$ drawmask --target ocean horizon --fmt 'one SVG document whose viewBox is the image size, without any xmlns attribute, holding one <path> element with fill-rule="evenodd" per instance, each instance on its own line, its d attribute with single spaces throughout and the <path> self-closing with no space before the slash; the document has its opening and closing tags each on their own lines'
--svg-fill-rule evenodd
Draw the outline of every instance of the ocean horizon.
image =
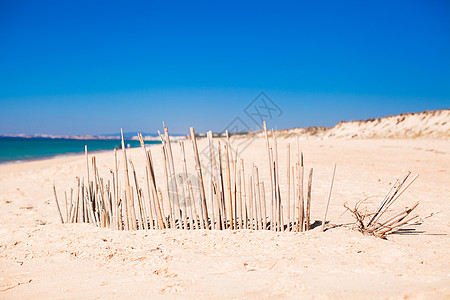
<svg viewBox="0 0 450 300">
<path fill-rule="evenodd" d="M 121 147 L 121 139 L 85 139 L 45 138 L 41 137 L 33 138 L 9 137 L 0 137 L 0 164 L 34 160 L 49 158 L 61 155 L 67 155 L 83 153 L 85 149 L 86 144 L 89 152 L 105 150 L 112 150 L 117 147 Z M 126 147 L 140 147 L 140 142 L 136 140 L 125 140 Z M 145 141 L 145 144 L 159 144 L 159 141 Z"/>
</svg>

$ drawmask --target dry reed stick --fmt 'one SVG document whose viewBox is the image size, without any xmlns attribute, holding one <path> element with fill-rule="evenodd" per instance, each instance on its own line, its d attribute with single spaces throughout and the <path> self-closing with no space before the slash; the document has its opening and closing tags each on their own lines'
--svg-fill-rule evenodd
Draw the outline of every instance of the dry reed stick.
<svg viewBox="0 0 450 300">
<path fill-rule="evenodd" d="M 417 174 L 410 183 L 405 187 L 399 195 L 399 192 L 403 185 L 407 180 L 411 173 L 409 171 L 399 183 L 397 180 L 398 184 L 393 190 L 393 193 L 390 195 L 386 197 L 373 217 L 368 224 L 368 226 L 372 223 L 377 221 L 387 210 L 395 201 L 410 185 L 418 176 Z"/>
<path fill-rule="evenodd" d="M 195 199 L 192 188 L 192 185 L 188 175 L 187 167 L 187 163 L 185 153 L 184 143 L 185 142 L 181 141 L 179 143 L 180 145 L 182 157 L 182 162 L 183 170 L 185 178 L 183 182 L 187 180 L 187 195 L 190 202 L 190 206 L 192 215 L 191 214 L 191 218 L 192 220 L 195 215 L 195 223 L 197 227 L 197 219 L 198 221 L 199 217 L 197 214 L 197 212 L 195 204 Z M 200 220 L 201 227 L 205 229 L 207 225 L 204 224 L 208 224 L 208 220 L 205 221 L 203 213 L 203 209 L 202 211 L 201 209 Z M 187 198 L 185 196 L 185 202 Z"/>
<path fill-rule="evenodd" d="M 296 225 L 294 228 L 294 224 L 296 219 L 296 207 L 297 203 L 296 198 L 297 200 L 296 191 L 295 170 L 295 166 L 291 166 L 291 170 L 292 186 L 292 197 L 293 201 L 292 210 L 292 216 L 291 220 L 292 220 L 291 230 L 294 231 L 298 231 L 298 229 Z"/>
<path fill-rule="evenodd" d="M 71 221 L 71 216 L 73 205 L 73 191 L 74 191 L 72 187 L 70 190 L 70 206 L 69 211 L 67 217 L 67 223 L 70 223 Z"/>
<path fill-rule="evenodd" d="M 313 168 L 311 168 L 310 171 L 308 181 L 307 199 L 306 214 L 306 230 L 310 230 L 310 217 L 311 209 L 310 211 L 311 203 L 311 198 L 312 184 Z"/>
<path fill-rule="evenodd" d="M 323 219 L 321 230 L 322 232 L 325 231 L 325 226 L 327 214 L 331 197 L 332 190 L 335 176 L 336 168 L 336 163 L 334 163 L 333 171 L 331 180 L 329 192 L 328 194 L 326 206 Z"/>
<path fill-rule="evenodd" d="M 57 197 L 56 186 L 55 188 L 55 184 L 54 182 L 53 187 L 54 192 L 55 200 L 59 214 L 60 218 L 62 224 L 64 224 L 64 220 L 62 215 L 61 212 L 59 204 Z"/>
<path fill-rule="evenodd" d="M 261 191 L 261 184 L 259 176 L 259 171 L 257 166 L 255 166 L 255 178 L 256 182 L 257 190 L 256 189 L 257 194 L 259 214 L 258 222 L 260 223 L 260 228 L 264 230 L 264 215 L 262 202 Z"/>
<path fill-rule="evenodd" d="M 272 231 L 276 231 L 276 206 L 274 194 L 275 193 L 274 184 L 273 161 L 273 151 L 271 147 L 269 150 L 269 162 L 271 162 L 271 165 L 269 166 L 271 177 L 271 205 L 270 209 L 271 215 L 270 226 Z"/>
<path fill-rule="evenodd" d="M 125 185 L 125 199 L 126 205 L 125 205 L 127 216 L 127 224 L 126 229 L 128 230 L 132 229 L 136 229 L 136 224 L 135 219 L 133 222 L 133 218 L 131 208 L 131 199 L 130 190 L 129 188 L 130 184 L 128 170 L 128 164 L 125 145 L 124 140 L 123 131 L 121 127 L 121 140 L 124 164 L 124 169 L 123 173 Z"/>
<path fill-rule="evenodd" d="M 89 166 L 88 151 L 87 145 L 85 145 L 85 151 L 86 167 L 86 171 L 88 183 L 90 181 L 89 176 Z"/>
<path fill-rule="evenodd" d="M 238 148 L 236 148 L 236 150 L 234 158 L 232 167 L 233 169 L 233 179 L 234 177 L 233 184 L 233 212 L 234 224 L 234 228 L 237 229 L 237 209 L 238 211 L 237 202 L 237 166 L 238 152 Z"/>
<path fill-rule="evenodd" d="M 200 218 L 196 208 L 195 202 L 195 198 L 193 190 L 192 183 L 190 179 L 188 179 L 187 182 L 188 187 L 189 191 L 190 198 L 191 208 L 193 211 L 193 220 L 197 229 L 201 229 L 201 226 L 198 224 L 202 222 L 202 219 Z M 204 217 L 202 216 L 204 215 L 200 214 L 202 218 Z M 211 230 L 212 228 L 212 223 L 211 225 Z M 199 211 L 202 212 L 202 210 Z"/>
<path fill-rule="evenodd" d="M 81 198 L 81 206 L 79 210 L 78 221 L 79 223 L 83 223 L 84 221 L 85 202 L 84 189 L 84 177 L 82 177 L 81 184 L 81 192 L 80 190 Z"/>
<path fill-rule="evenodd" d="M 115 203 L 116 215 L 115 219 L 117 228 L 118 230 L 122 230 L 122 226 L 119 215 L 122 213 L 119 209 L 120 192 L 119 191 L 119 177 L 118 173 L 119 171 L 118 166 L 118 162 L 117 151 L 115 147 L 114 152 L 114 169 L 115 189 Z"/>
<path fill-rule="evenodd" d="M 212 147 L 213 149 L 212 135 L 212 131 L 207 131 L 207 136 L 209 144 L 209 156 L 210 176 L 209 175 L 210 183 L 210 194 L 211 204 L 210 208 L 211 214 L 211 229 L 216 228 L 216 224 L 214 208 L 213 187 L 213 152 Z"/>
<path fill-rule="evenodd" d="M 268 134 L 267 126 L 265 121 L 263 121 L 263 125 L 265 136 L 266 146 L 268 158 L 268 162 L 270 179 L 271 202 L 271 218 L 272 218 L 270 222 L 271 226 L 271 230 L 275 230 L 274 225 L 274 206 L 273 208 L 274 200 L 274 193 L 273 195 L 274 187 L 272 169 L 273 163 L 272 163 L 270 147 L 269 141 Z"/>
<path fill-rule="evenodd" d="M 148 149 L 147 152 L 147 166 L 149 170 L 148 172 L 151 185 L 152 188 L 155 201 L 155 206 L 157 215 L 158 227 L 161 229 L 166 228 L 165 220 L 163 219 L 162 214 L 160 201 L 156 185 L 156 180 L 154 172 L 153 163 L 150 149 Z"/>
<path fill-rule="evenodd" d="M 164 169 L 164 175 L 165 179 L 166 187 L 167 198 L 169 203 L 170 213 L 169 228 L 175 228 L 174 210 L 171 204 L 172 200 L 170 195 L 170 191 L 168 173 L 168 169 L 167 164 L 168 166 L 167 157 L 167 152 L 165 148 L 167 146 L 163 145 L 162 146 L 161 151 L 162 153 Z"/>
<path fill-rule="evenodd" d="M 156 205 L 155 201 L 154 196 L 152 197 L 153 189 L 151 192 L 150 187 L 150 183 L 148 166 L 146 166 L 146 170 L 145 175 L 146 173 L 146 179 L 147 193 L 149 201 L 150 223 L 150 228 L 153 229 L 157 229 L 157 222 L 155 222 L 154 216 L 158 215 L 157 214 L 156 209 Z"/>
<path fill-rule="evenodd" d="M 133 177 L 134 177 L 135 189 L 137 197 L 138 208 L 139 216 L 138 222 L 139 222 L 140 229 L 143 229 L 147 230 L 147 224 L 145 224 L 144 222 L 145 217 L 143 217 L 147 214 L 145 213 L 142 200 L 140 196 L 140 190 L 134 165 L 131 160 L 132 159 L 129 160 L 132 171 Z M 145 227 L 144 228 L 144 223 L 145 225 Z"/>
<path fill-rule="evenodd" d="M 243 220 L 242 207 L 243 209 L 242 202 L 242 182 L 241 178 L 242 174 L 241 164 L 239 163 L 238 167 L 237 165 L 238 170 L 237 179 L 237 198 L 238 208 L 238 212 L 236 216 L 236 219 L 238 219 L 238 223 L 237 221 L 238 226 L 237 229 L 242 229 L 243 227 Z"/>
<path fill-rule="evenodd" d="M 290 170 L 290 145 L 288 142 L 287 147 L 287 197 L 286 201 L 287 211 L 287 218 L 286 216 L 287 224 L 287 230 L 290 231 Z"/>
<path fill-rule="evenodd" d="M 260 184 L 261 184 L 262 204 L 263 202 L 263 230 L 267 229 L 267 216 L 266 205 L 265 192 L 265 188 L 263 180 Z"/>
<path fill-rule="evenodd" d="M 279 171 L 278 154 L 278 150 L 277 141 L 275 133 L 275 132 L 272 128 L 272 135 L 274 146 L 274 161 L 275 167 L 274 171 L 276 178 L 275 193 L 276 193 L 275 197 L 277 201 L 277 209 L 278 215 L 277 214 L 278 227 L 277 225 L 278 231 L 280 231 L 285 228 L 283 227 L 281 221 L 282 217 L 281 204 L 281 198 L 279 180 Z"/>
<path fill-rule="evenodd" d="M 170 137 L 168 129 L 163 122 L 164 132 L 164 138 L 161 137 L 162 143 L 166 145 L 167 157 L 167 158 L 169 165 L 169 169 L 168 167 L 170 181 L 172 184 L 172 191 L 175 195 L 176 204 L 177 204 L 176 216 L 180 221 L 180 225 L 181 223 L 181 208 L 179 199 L 179 195 L 177 182 L 176 177 L 176 172 L 173 158 L 173 154 L 171 146 Z"/>
<path fill-rule="evenodd" d="M 243 212 L 243 216 L 244 228 L 247 229 L 249 228 L 248 223 L 248 210 L 246 189 L 245 176 L 244 162 L 242 158 L 241 160 L 242 178 L 242 188 L 243 206 L 244 204 Z"/>
<path fill-rule="evenodd" d="M 66 218 L 66 224 L 68 220 L 68 204 L 67 193 L 68 192 L 64 191 L 65 204 Z"/>
<path fill-rule="evenodd" d="M 203 180 L 201 165 L 198 151 L 196 138 L 195 133 L 194 127 L 190 127 L 190 129 L 192 141 L 194 153 L 194 156 L 196 164 L 196 168 L 200 185 L 201 201 L 202 205 L 203 215 L 207 224 L 206 223 L 206 228 L 210 230 L 209 223 L 208 219 L 209 221 L 208 215 L 206 198 Z"/>
<path fill-rule="evenodd" d="M 304 188 L 304 170 L 303 159 L 303 155 L 302 153 L 300 158 L 299 175 L 299 221 L 300 231 L 303 232 L 305 227 L 305 209 Z"/>
<path fill-rule="evenodd" d="M 219 140 L 218 143 L 218 158 L 219 166 L 218 170 L 219 182 L 220 196 L 219 201 L 220 199 L 220 205 L 221 223 L 222 229 L 225 229 L 226 227 L 227 214 L 225 206 L 225 198 L 223 178 L 222 156 L 221 153 L 221 144 Z"/>
<path fill-rule="evenodd" d="M 249 217 L 250 229 L 255 230 L 256 226 L 255 225 L 254 219 L 255 213 L 254 213 L 253 194 L 253 187 L 252 176 L 250 175 L 248 175 L 248 197 L 249 203 L 248 208 Z"/>
<path fill-rule="evenodd" d="M 153 209 L 154 211 L 156 216 L 156 206 L 154 202 L 152 206 L 152 200 L 155 200 L 154 199 L 151 194 L 150 188 L 149 177 L 149 166 L 147 156 L 147 152 L 143 138 L 142 133 L 138 134 L 138 135 L 141 147 L 143 149 L 146 160 L 146 166 L 145 170 L 146 178 L 146 183 L 148 199 L 148 213 L 149 213 L 148 217 L 150 218 L 149 222 L 150 224 L 149 229 L 154 229 L 155 227 L 153 213 Z M 165 164 L 165 171 L 167 167 Z M 167 173 L 166 175 L 166 181 L 167 179 Z M 116 169 L 117 167 L 117 162 L 116 164 Z M 167 185 L 167 180 L 166 183 Z"/>
<path fill-rule="evenodd" d="M 230 152 L 228 140 L 229 139 L 228 134 L 228 130 L 226 130 L 226 132 L 227 142 L 225 146 L 226 154 L 226 172 L 227 184 L 226 189 L 227 187 L 228 203 L 228 213 L 230 222 L 229 229 L 233 230 L 233 206 L 232 202 L 231 183 L 230 162 Z"/>
<path fill-rule="evenodd" d="M 255 222 L 255 229 L 258 230 L 259 230 L 260 224 L 259 218 L 260 214 L 260 211 L 258 205 L 258 200 L 259 190 L 258 181 L 256 173 L 256 167 L 253 163 L 252 173 L 253 181 L 253 191 L 252 195 L 253 201 L 253 210 Z"/>
</svg>

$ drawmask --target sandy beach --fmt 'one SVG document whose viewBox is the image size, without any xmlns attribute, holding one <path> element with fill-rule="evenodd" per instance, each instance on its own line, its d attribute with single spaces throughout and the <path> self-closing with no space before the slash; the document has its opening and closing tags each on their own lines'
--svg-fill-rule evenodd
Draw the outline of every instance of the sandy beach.
<svg viewBox="0 0 450 300">
<path fill-rule="evenodd" d="M 0 299 L 344 299 L 450 299 L 450 1 L 364 1 L 337 3 L 333 1 L 188 1 L 0 1 Z"/>
<path fill-rule="evenodd" d="M 52 184 L 54 180 L 61 200 L 64 191 L 75 186 L 75 176 L 85 176 L 85 158 L 80 155 L 0 166 L 0 298 L 129 298 L 133 297 L 190 298 L 299 298 L 344 299 L 348 298 L 441 299 L 450 297 L 449 199 L 450 195 L 450 142 L 446 139 L 309 139 L 300 141 L 307 168 L 314 167 L 311 210 L 312 220 L 322 220 L 333 163 L 338 163 L 328 218 L 335 227 L 321 233 L 319 226 L 303 233 L 241 230 L 192 230 L 116 231 L 87 224 L 61 224 L 53 196 Z M 395 205 L 402 208 L 420 200 L 418 213 L 422 215 L 438 210 L 442 212 L 427 220 L 408 234 L 393 234 L 384 240 L 352 230 L 353 217 L 344 209 L 344 204 L 353 205 L 356 201 L 372 196 L 382 197 L 396 178 L 409 171 L 420 176 Z M 247 164 L 254 163 L 261 166 L 267 163 L 264 138 L 254 138 L 242 154 Z M 96 154 L 100 172 L 107 173 L 115 162 L 112 150 Z M 136 166 L 139 180 L 144 180 L 144 156 L 141 149 L 131 149 L 128 153 Z M 159 145 L 149 148 L 153 151 L 157 178 L 163 177 Z M 189 171 L 194 172 L 193 154 L 189 141 L 186 145 Z M 279 149 L 285 149 L 287 143 L 296 144 L 295 138 L 279 138 Z M 268 181 L 267 168 L 260 167 L 261 177 Z M 207 139 L 199 139 L 199 149 L 206 147 Z M 177 146 L 174 156 L 175 162 L 181 159 Z M 286 157 L 280 154 L 280 165 L 286 164 Z M 280 185 L 287 185 L 284 176 Z"/>
</svg>

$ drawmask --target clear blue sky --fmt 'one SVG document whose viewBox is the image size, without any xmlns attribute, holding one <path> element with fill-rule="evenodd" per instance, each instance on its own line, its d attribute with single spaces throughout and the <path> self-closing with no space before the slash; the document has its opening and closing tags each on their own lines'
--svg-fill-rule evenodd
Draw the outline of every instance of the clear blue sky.
<svg viewBox="0 0 450 300">
<path fill-rule="evenodd" d="M 122 126 L 127 131 L 156 132 L 164 119 L 173 133 L 185 133 L 192 124 L 199 131 L 222 130 L 237 116 L 249 124 L 243 109 L 263 90 L 283 111 L 282 115 L 272 120 L 270 126 L 277 128 L 303 127 L 316 125 L 331 126 L 342 120 L 362 119 L 400 113 L 446 108 L 450 108 L 450 1 L 365 1 L 339 2 L 335 1 L 275 2 L 211 1 L 186 3 L 167 1 L 144 2 L 124 1 L 0 1 L 0 133 L 100 134 L 117 132 Z"/>
</svg>

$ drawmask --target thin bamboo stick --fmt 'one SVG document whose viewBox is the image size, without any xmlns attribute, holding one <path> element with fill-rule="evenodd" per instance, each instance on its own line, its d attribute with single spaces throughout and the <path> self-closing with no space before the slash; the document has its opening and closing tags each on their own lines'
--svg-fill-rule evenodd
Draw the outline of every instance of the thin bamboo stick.
<svg viewBox="0 0 450 300">
<path fill-rule="evenodd" d="M 114 157 L 115 161 L 114 168 L 115 190 L 115 203 L 116 215 L 115 219 L 117 228 L 118 230 L 122 230 L 122 225 L 120 216 L 121 212 L 119 209 L 119 202 L 120 198 L 119 187 L 119 177 L 118 160 L 117 151 L 115 147 L 114 152 Z"/>
<path fill-rule="evenodd" d="M 253 180 L 253 184 L 252 189 L 253 187 L 252 193 L 252 197 L 253 201 L 252 206 L 253 204 L 253 212 L 255 228 L 253 229 L 258 230 L 259 230 L 260 224 L 259 220 L 258 195 L 258 183 L 256 173 L 256 168 L 254 164 L 253 163 L 252 174 Z"/>
<path fill-rule="evenodd" d="M 180 221 L 181 219 L 180 210 L 181 210 L 179 198 L 178 186 L 176 178 L 176 172 L 173 158 L 173 154 L 171 146 L 170 137 L 168 129 L 163 122 L 165 140 L 167 155 L 168 160 L 169 164 L 169 178 L 171 178 L 172 186 L 172 191 L 175 195 L 175 197 L 172 197 L 176 200 L 177 208 L 176 216 Z"/>
<path fill-rule="evenodd" d="M 216 228 L 216 222 L 214 208 L 215 208 L 214 204 L 213 191 L 213 150 L 212 131 L 207 131 L 207 136 L 209 144 L 209 156 L 210 176 L 209 175 L 210 183 L 210 194 L 211 204 L 210 208 L 211 214 L 211 229 Z"/>
<path fill-rule="evenodd" d="M 227 214 L 225 206 L 225 200 L 223 172 L 222 161 L 221 148 L 221 144 L 219 140 L 218 142 L 218 157 L 219 167 L 218 172 L 219 180 L 220 198 L 219 196 L 220 203 L 221 223 L 222 229 L 225 229 L 226 227 Z"/>
<path fill-rule="evenodd" d="M 78 222 L 82 223 L 86 222 L 84 221 L 85 205 L 85 198 L 84 191 L 85 193 L 84 186 L 84 177 L 82 178 L 81 191 L 81 210 L 80 208 L 79 213 Z"/>
<path fill-rule="evenodd" d="M 70 207 L 67 217 L 67 223 L 70 223 L 71 221 L 71 217 L 73 206 L 73 188 L 71 188 L 70 191 L 71 191 L 70 194 Z"/>
<path fill-rule="evenodd" d="M 187 179 L 185 178 L 181 178 L 181 180 L 183 187 L 183 204 L 184 210 L 182 214 L 183 220 L 183 229 L 187 230 L 188 229 L 187 224 L 187 204 L 188 198 L 190 202 L 190 193 L 189 188 L 187 183 Z M 191 212 L 190 222 L 190 226 L 189 229 L 193 229 L 193 224 L 192 219 L 193 217 Z M 185 175 L 183 174 L 178 175 L 181 177 L 182 177 Z"/>
<path fill-rule="evenodd" d="M 133 219 L 131 205 L 131 199 L 130 190 L 129 188 L 130 184 L 128 170 L 128 164 L 125 145 L 124 140 L 123 131 L 121 127 L 121 139 L 124 164 L 124 169 L 123 173 L 125 185 L 125 196 L 127 219 L 127 230 L 134 229 L 136 229 L 136 226 L 135 217 L 133 221 Z"/>
<path fill-rule="evenodd" d="M 287 216 L 286 221 L 287 219 L 287 230 L 290 231 L 290 170 L 290 145 L 288 142 L 287 147 L 287 197 L 286 201 L 287 211 Z"/>
<path fill-rule="evenodd" d="M 273 169 L 273 164 L 271 156 L 270 144 L 269 143 L 268 132 L 266 124 L 264 120 L 263 124 L 265 136 L 266 146 L 268 157 L 268 164 L 270 177 L 270 181 L 271 201 L 271 220 L 270 222 L 271 226 L 271 230 L 275 230 L 274 223 L 275 219 L 274 214 L 274 191 L 273 174 L 272 167 Z"/>
<path fill-rule="evenodd" d="M 272 231 L 276 231 L 276 205 L 275 200 L 276 202 L 275 195 L 274 181 L 273 162 L 273 151 L 271 147 L 269 150 L 269 162 L 270 160 L 271 164 L 269 167 L 271 178 L 271 204 L 270 209 L 271 215 L 270 226 Z"/>
<path fill-rule="evenodd" d="M 66 218 L 66 224 L 68 220 L 68 204 L 67 193 L 68 192 L 64 191 L 65 204 Z"/>
<path fill-rule="evenodd" d="M 150 219 L 148 223 L 150 224 L 149 229 L 153 229 L 155 228 L 153 209 L 154 211 L 156 216 L 156 206 L 150 190 L 149 173 L 149 167 L 150 167 L 148 163 L 147 151 L 145 145 L 142 134 L 138 134 L 138 135 L 140 142 L 141 148 L 143 149 L 146 160 L 146 173 L 145 171 L 146 177 L 146 183 L 148 199 L 148 211 L 149 215 L 148 216 Z M 167 179 L 167 175 L 166 173 L 166 182 L 167 188 L 168 186 Z M 167 166 L 165 163 L 165 168 L 166 172 L 167 173 Z M 168 193 L 170 192 L 167 189 Z M 153 204 L 152 206 L 152 202 L 153 200 Z M 164 148 L 164 143 L 163 146 Z M 117 163 L 116 166 L 117 168 Z"/>
<path fill-rule="evenodd" d="M 157 214 L 156 211 L 156 207 L 155 198 L 152 193 L 153 193 L 153 190 L 150 190 L 150 182 L 148 166 L 146 166 L 146 170 L 145 175 L 146 173 L 146 179 L 147 193 L 149 201 L 150 225 L 150 229 L 157 229 L 157 222 L 155 222 L 154 216 L 158 215 Z"/>
<path fill-rule="evenodd" d="M 197 229 L 201 229 L 201 226 L 198 224 L 202 221 L 201 220 L 197 211 L 195 202 L 195 198 L 193 190 L 192 183 L 190 179 L 188 179 L 187 182 L 188 185 L 191 204 L 191 208 L 193 211 L 193 220 Z M 203 217 L 203 216 L 201 213 L 200 215 Z M 211 225 L 211 230 L 212 228 L 212 223 Z M 202 212 L 201 208 L 200 211 L 201 212 Z"/>
<path fill-rule="evenodd" d="M 311 200 L 312 183 L 313 169 L 312 167 L 310 170 L 308 182 L 307 200 L 306 215 L 306 230 L 310 230 L 310 216 L 311 210 L 310 212 Z"/>
<path fill-rule="evenodd" d="M 329 192 L 328 194 L 326 206 L 323 219 L 321 230 L 322 232 L 325 231 L 325 226 L 327 214 L 331 197 L 332 190 L 335 176 L 336 168 L 336 163 L 334 163 L 333 171 L 332 175 L 332 179 L 331 180 Z"/>
<path fill-rule="evenodd" d="M 167 152 L 165 148 L 167 146 L 163 145 L 162 146 L 161 151 L 162 153 L 164 169 L 164 174 L 166 186 L 166 190 L 168 202 L 169 203 L 170 213 L 169 228 L 175 228 L 174 210 L 171 204 L 173 197 L 171 197 L 170 192 L 169 180 L 168 173 L 168 169 L 167 164 L 168 166 L 167 157 Z"/>
<path fill-rule="evenodd" d="M 206 229 L 210 229 L 208 222 L 209 218 L 208 217 L 207 205 L 205 191 L 203 181 L 202 171 L 199 157 L 196 138 L 195 133 L 194 127 L 190 127 L 191 136 L 192 140 L 193 147 L 195 160 L 196 164 L 196 168 L 200 185 L 199 185 L 201 196 L 201 201 L 202 205 L 203 215 L 207 224 L 206 225 Z"/>
<path fill-rule="evenodd" d="M 133 177 L 134 177 L 135 189 L 137 197 L 138 209 L 139 217 L 138 221 L 139 223 L 140 229 L 144 229 L 147 230 L 147 224 L 145 224 L 144 219 L 146 219 L 143 217 L 147 214 L 144 211 L 142 200 L 139 193 L 140 190 L 134 165 L 131 160 L 129 160 L 132 171 Z"/>
<path fill-rule="evenodd" d="M 237 203 L 237 166 L 238 152 L 238 148 L 236 148 L 235 155 L 233 161 L 233 179 L 234 177 L 233 184 L 233 212 L 234 228 L 237 229 L 237 218 L 238 220 L 237 211 L 238 210 Z"/>
<path fill-rule="evenodd" d="M 372 219 L 368 224 L 369 225 L 374 222 L 377 222 L 381 217 L 387 210 L 395 201 L 415 180 L 418 176 L 418 175 L 415 176 L 406 187 L 402 190 L 401 189 L 403 185 L 406 181 L 409 176 L 410 176 L 411 172 L 408 172 L 400 182 L 391 195 L 385 199 L 385 200 L 376 213 Z M 400 189 L 402 191 L 399 193 Z"/>
<path fill-rule="evenodd" d="M 297 199 L 296 194 L 296 190 L 295 171 L 295 167 L 293 166 L 291 166 L 291 170 L 292 186 L 292 197 L 293 201 L 292 210 L 292 216 L 291 220 L 292 220 L 291 230 L 294 231 L 298 231 L 298 230 L 297 226 L 294 226 L 294 225 L 296 218 L 296 213 L 295 215 L 297 202 L 296 199 Z"/>
<path fill-rule="evenodd" d="M 245 179 L 245 175 L 244 162 L 242 158 L 241 160 L 242 178 L 242 188 L 243 206 L 244 204 L 243 212 L 243 216 L 244 228 L 247 229 L 249 228 L 248 223 L 248 211 L 247 207 L 248 207 L 247 203 L 246 186 Z"/>
<path fill-rule="evenodd" d="M 259 177 L 259 171 L 257 166 L 255 166 L 255 175 L 256 185 L 257 189 L 255 190 L 257 194 L 257 198 L 258 210 L 259 210 L 258 215 L 258 224 L 260 224 L 259 227 L 260 229 L 264 230 L 264 217 L 262 201 L 261 192 L 261 183 Z"/>
<path fill-rule="evenodd" d="M 148 149 L 147 152 L 147 164 L 149 171 L 149 177 L 155 201 L 156 213 L 157 213 L 158 227 L 161 229 L 166 228 L 165 220 L 163 219 L 162 214 L 160 201 L 156 185 L 156 179 L 154 173 L 152 158 L 150 149 Z"/>
<path fill-rule="evenodd" d="M 303 154 L 301 154 L 301 157 L 299 171 L 299 205 L 299 223 L 300 231 L 303 232 L 305 227 L 305 209 L 304 188 L 304 171 L 303 158 Z"/>
<path fill-rule="evenodd" d="M 86 144 L 85 147 L 85 151 L 86 167 L 86 171 L 88 183 L 90 181 L 89 172 L 89 165 L 88 152 L 88 148 Z"/>
<path fill-rule="evenodd" d="M 281 231 L 285 227 L 282 225 L 281 218 L 282 220 L 281 202 L 280 186 L 279 181 L 279 171 L 278 154 L 278 150 L 277 141 L 275 133 L 275 132 L 272 128 L 272 136 L 274 144 L 274 159 L 275 167 L 274 172 L 276 176 L 276 178 L 275 193 L 276 193 L 275 197 L 277 201 L 277 210 L 278 214 L 277 218 L 278 224 L 278 230 Z"/>
<path fill-rule="evenodd" d="M 254 211 L 253 194 L 253 187 L 252 176 L 250 175 L 248 175 L 248 198 L 249 202 L 248 211 L 249 215 L 250 229 L 255 230 L 256 228 L 254 220 L 254 215 L 255 215 Z"/>
<path fill-rule="evenodd" d="M 241 177 L 242 175 L 241 170 L 241 166 L 240 164 L 236 167 L 238 168 L 237 181 L 237 195 L 238 211 L 236 217 L 237 220 L 238 218 L 237 226 L 238 224 L 237 229 L 242 229 L 243 225 L 242 203 L 242 184 Z"/>
<path fill-rule="evenodd" d="M 230 156 L 229 152 L 230 152 L 228 140 L 229 139 L 228 134 L 228 130 L 226 130 L 227 144 L 225 145 L 226 155 L 226 168 L 227 184 L 226 189 L 227 187 L 228 203 L 228 214 L 230 222 L 229 228 L 232 230 L 234 229 L 233 226 L 233 206 L 232 201 L 231 184 L 230 163 Z"/>
<path fill-rule="evenodd" d="M 62 215 L 61 212 L 59 204 L 57 197 L 56 186 L 55 188 L 55 184 L 54 182 L 53 187 L 54 192 L 55 200 L 59 214 L 60 218 L 62 224 L 64 224 L 64 220 Z"/>
<path fill-rule="evenodd" d="M 263 230 L 266 230 L 267 228 L 267 217 L 266 204 L 265 193 L 265 189 L 264 182 L 259 183 L 261 184 L 262 204 L 263 202 Z"/>
</svg>

